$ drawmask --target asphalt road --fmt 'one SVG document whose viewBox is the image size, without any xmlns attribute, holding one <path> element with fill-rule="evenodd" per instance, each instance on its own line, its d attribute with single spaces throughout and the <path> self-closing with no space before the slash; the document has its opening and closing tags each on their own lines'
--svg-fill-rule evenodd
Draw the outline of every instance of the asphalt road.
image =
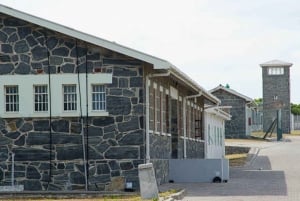
<svg viewBox="0 0 300 201">
<path fill-rule="evenodd" d="M 186 201 L 278 201 L 300 201 L 300 137 L 289 136 L 282 142 L 253 143 L 250 146 L 259 148 L 259 151 L 252 163 L 245 167 L 241 168 L 231 168 L 230 173 L 230 180 L 226 183 L 192 183 L 170 184 L 166 184 L 166 188 L 182 188 L 186 189 L 186 195 L 183 200 Z"/>
</svg>

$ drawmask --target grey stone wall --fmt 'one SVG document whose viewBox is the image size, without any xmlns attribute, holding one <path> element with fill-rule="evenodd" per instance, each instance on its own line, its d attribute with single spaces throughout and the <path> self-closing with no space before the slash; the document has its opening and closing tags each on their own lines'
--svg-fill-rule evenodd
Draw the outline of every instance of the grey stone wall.
<svg viewBox="0 0 300 201">
<path fill-rule="evenodd" d="M 107 85 L 107 110 L 110 116 L 104 117 L 89 117 L 83 126 L 78 118 L 52 118 L 50 123 L 50 118 L 34 118 L 0 119 L 0 185 L 10 184 L 11 170 L 11 154 L 15 153 L 15 184 L 24 184 L 25 190 L 84 190 L 85 179 L 83 158 L 82 139 L 80 132 L 82 126 L 87 127 L 85 134 L 88 138 L 87 158 L 88 162 L 88 181 L 90 190 L 123 190 L 125 181 L 133 181 L 134 188 L 138 188 L 138 164 L 144 163 L 145 154 L 144 139 L 144 93 L 143 70 L 141 62 L 84 42 L 28 23 L 11 17 L 0 14 L 0 21 L 0 71 L 0 75 L 31 74 L 56 74 L 84 72 L 93 73 L 113 73 L 112 84 Z M 52 144 L 50 144 L 50 130 L 52 134 Z"/>
<path fill-rule="evenodd" d="M 224 106 L 232 106 L 231 110 L 230 108 L 230 113 L 232 116 L 230 121 L 226 121 L 225 124 L 225 137 L 228 138 L 245 138 L 246 136 L 246 123 L 245 104 L 246 104 L 245 100 L 239 97 L 220 89 L 212 93 L 221 100 L 221 105 Z"/>
<path fill-rule="evenodd" d="M 284 75 L 268 75 L 268 67 L 262 67 L 263 87 L 263 130 L 266 131 L 270 126 L 272 122 L 276 117 L 276 109 L 277 111 L 276 105 L 282 105 L 281 109 L 282 117 L 282 129 L 284 133 L 290 133 L 291 128 L 290 127 L 290 116 L 291 112 L 290 105 L 290 74 L 289 67 L 284 67 Z M 274 100 L 274 96 L 277 96 L 277 100 Z"/>
<path fill-rule="evenodd" d="M 187 158 L 193 158 L 197 159 L 196 158 L 200 159 L 205 157 L 204 154 L 205 156 L 204 147 L 204 142 L 196 141 L 192 140 L 188 140 L 186 141 L 187 151 Z"/>
</svg>

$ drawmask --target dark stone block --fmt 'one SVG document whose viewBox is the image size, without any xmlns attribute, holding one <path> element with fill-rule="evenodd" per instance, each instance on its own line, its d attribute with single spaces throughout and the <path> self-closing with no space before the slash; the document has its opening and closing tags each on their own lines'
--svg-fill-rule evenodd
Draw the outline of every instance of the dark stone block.
<svg viewBox="0 0 300 201">
<path fill-rule="evenodd" d="M 27 25 L 27 22 L 24 21 L 16 18 L 11 17 L 9 18 L 5 18 L 4 21 L 3 20 L 5 26 L 18 27 Z"/>
<path fill-rule="evenodd" d="M 116 118 L 116 122 L 122 122 L 123 120 L 123 116 L 117 116 Z"/>
<path fill-rule="evenodd" d="M 126 115 L 130 114 L 131 110 L 131 104 L 130 99 L 125 97 L 121 97 L 107 96 L 107 110 L 110 114 L 115 115 Z"/>
<path fill-rule="evenodd" d="M 25 192 L 26 191 L 40 191 L 42 190 L 42 186 L 39 180 L 24 180 L 23 182 Z"/>
<path fill-rule="evenodd" d="M 0 41 L 4 43 L 5 43 L 8 38 L 7 34 L 1 31 L 0 32 Z"/>
<path fill-rule="evenodd" d="M 130 80 L 130 87 L 143 87 L 143 77 L 131 77 Z"/>
<path fill-rule="evenodd" d="M 72 122 L 71 125 L 71 133 L 80 134 L 82 129 L 82 127 L 80 123 Z"/>
<path fill-rule="evenodd" d="M 70 175 L 70 182 L 73 184 L 85 184 L 85 179 L 84 175 L 78 172 L 71 172 Z"/>
<path fill-rule="evenodd" d="M 74 58 L 78 57 L 82 57 L 86 55 L 87 54 L 87 50 L 86 48 L 78 47 L 74 47 L 71 52 L 70 56 L 72 57 L 76 57 Z"/>
<path fill-rule="evenodd" d="M 0 168 L 0 181 L 2 181 L 4 177 L 4 174 L 2 170 Z"/>
<path fill-rule="evenodd" d="M 8 39 L 6 40 L 10 43 L 14 43 L 18 41 L 19 40 L 18 37 L 16 33 L 15 33 L 11 35 L 10 35 Z"/>
<path fill-rule="evenodd" d="M 33 60 L 39 61 L 47 58 L 48 56 L 48 52 L 46 48 L 45 47 L 37 46 L 33 48 L 31 52 L 32 52 L 32 56 Z"/>
<path fill-rule="evenodd" d="M 24 40 L 23 40 L 16 42 L 16 43 L 14 47 L 15 52 L 18 53 L 25 53 L 29 51 L 29 47 L 26 41 Z"/>
<path fill-rule="evenodd" d="M 31 34 L 31 28 L 29 27 L 18 27 L 18 34 L 21 40 L 22 39 L 23 39 L 30 34 Z"/>
<path fill-rule="evenodd" d="M 107 133 L 116 131 L 116 125 L 115 124 L 108 126 L 104 127 L 104 133 Z"/>
<path fill-rule="evenodd" d="M 32 68 L 35 69 L 42 69 L 42 63 L 31 63 Z"/>
<path fill-rule="evenodd" d="M 91 54 L 87 55 L 87 60 L 91 61 L 95 61 L 100 60 L 100 54 L 98 53 L 93 53 L 95 54 Z"/>
<path fill-rule="evenodd" d="M 40 149 L 32 148 L 17 148 L 13 149 L 13 151 L 15 154 L 15 161 L 48 161 L 50 156 L 49 151 Z M 52 154 L 52 158 L 53 160 L 53 156 Z"/>
<path fill-rule="evenodd" d="M 18 146 L 24 146 L 25 144 L 25 136 L 23 135 L 17 140 L 16 140 L 14 144 Z"/>
<path fill-rule="evenodd" d="M 4 30 L 2 31 L 6 33 L 6 34 L 10 35 L 15 32 L 16 32 L 17 29 L 12 27 L 5 27 L 1 30 Z"/>
<path fill-rule="evenodd" d="M 118 130 L 121 132 L 128 132 L 130 131 L 139 129 L 139 119 L 137 117 L 133 117 L 130 121 L 126 122 L 124 122 L 118 123 Z"/>
<path fill-rule="evenodd" d="M 58 48 L 54 48 L 56 49 L 52 50 L 52 55 L 66 57 L 69 55 L 69 49 L 65 47 L 60 47 Z"/>
<path fill-rule="evenodd" d="M 126 59 L 128 60 L 122 59 L 115 59 L 103 58 L 103 64 L 108 65 L 114 64 L 115 65 L 141 65 L 141 62 L 137 60 L 130 60 Z"/>
<path fill-rule="evenodd" d="M 142 115 L 139 119 L 140 123 L 140 128 L 143 129 L 144 129 L 144 123 L 145 125 L 144 118 Z"/>
<path fill-rule="evenodd" d="M 63 163 L 59 163 L 57 166 L 58 169 L 65 169 L 65 164 Z"/>
<path fill-rule="evenodd" d="M 138 168 L 138 165 L 143 164 L 146 162 L 143 160 L 133 160 L 133 164 L 135 168 Z"/>
<path fill-rule="evenodd" d="M 104 163 L 102 164 L 98 164 L 97 167 L 97 173 L 98 175 L 105 174 L 109 174 L 110 172 L 110 170 L 108 164 Z"/>
<path fill-rule="evenodd" d="M 65 64 L 61 66 L 61 70 L 65 73 L 74 73 L 75 65 L 76 64 Z"/>
<path fill-rule="evenodd" d="M 131 90 L 125 89 L 121 90 L 123 91 L 123 96 L 128 97 L 134 97 L 135 96 L 135 92 Z"/>
<path fill-rule="evenodd" d="M 75 43 L 73 42 L 65 42 L 64 44 L 69 48 L 71 49 L 75 47 Z"/>
<path fill-rule="evenodd" d="M 105 156 L 106 159 L 138 159 L 139 157 L 139 149 L 136 147 L 124 146 L 118 147 L 114 146 L 116 147 L 111 147 L 106 151 Z"/>
<path fill-rule="evenodd" d="M 83 159 L 83 154 L 82 145 L 72 145 L 74 146 L 69 146 L 59 147 L 55 148 L 57 149 L 57 159 L 60 160 L 70 160 L 79 159 Z"/>
<path fill-rule="evenodd" d="M 122 171 L 122 176 L 123 176 L 131 178 L 138 177 L 138 170 L 137 169 L 133 169 L 133 170 Z"/>
<path fill-rule="evenodd" d="M 85 170 L 85 166 L 82 164 L 75 164 L 75 169 L 79 170 L 82 174 L 83 173 L 85 172 L 84 168 Z"/>
<path fill-rule="evenodd" d="M 79 71 L 79 73 L 87 73 L 85 72 L 89 73 L 92 73 L 93 71 L 93 63 L 91 62 L 85 62 L 77 66 L 77 71 Z"/>
<path fill-rule="evenodd" d="M 35 167 L 31 166 L 28 166 L 27 168 L 26 175 L 27 179 L 40 179 L 41 177 L 40 173 L 38 171 Z"/>
<path fill-rule="evenodd" d="M 131 100 L 132 105 L 133 104 L 137 104 L 138 102 L 138 98 L 136 97 L 132 97 Z"/>
<path fill-rule="evenodd" d="M 130 170 L 134 168 L 133 164 L 130 162 L 121 162 L 120 164 L 121 170 Z"/>
<path fill-rule="evenodd" d="M 120 167 L 118 163 L 116 162 L 118 161 L 113 160 L 111 161 L 109 161 L 109 166 L 111 170 L 120 170 Z"/>
<path fill-rule="evenodd" d="M 141 104 L 137 105 L 136 104 L 133 108 L 133 114 L 136 115 L 143 115 L 144 113 L 144 106 Z"/>
<path fill-rule="evenodd" d="M 98 127 L 97 127 L 92 126 L 88 127 L 88 134 L 90 137 L 95 136 L 103 136 L 103 129 Z"/>
<path fill-rule="evenodd" d="M 33 128 L 32 124 L 30 123 L 25 123 L 21 126 L 20 131 L 23 132 L 27 132 L 32 130 Z"/>
<path fill-rule="evenodd" d="M 30 57 L 28 55 L 22 54 L 20 56 L 21 61 L 27 64 L 31 63 L 30 62 Z"/>
<path fill-rule="evenodd" d="M 119 145 L 139 145 L 143 144 L 143 130 L 137 130 L 139 131 L 135 131 L 127 134 L 119 141 Z"/>
<path fill-rule="evenodd" d="M 128 82 L 129 84 L 128 78 L 119 78 L 119 88 L 128 88 L 129 86 L 129 85 Z"/>
<path fill-rule="evenodd" d="M 10 63 L 6 64 L 0 64 L 0 75 L 8 74 L 12 72 L 14 68 L 14 65 Z"/>
<path fill-rule="evenodd" d="M 82 144 L 82 139 L 81 135 L 74 135 L 66 134 L 56 133 L 58 134 L 54 133 L 56 134 L 52 134 L 52 138 L 53 138 L 52 140 L 53 144 L 62 144 L 60 145 L 67 144 Z"/>
<path fill-rule="evenodd" d="M 105 152 L 110 146 L 105 142 L 103 143 L 102 143 L 96 146 L 95 147 L 96 150 L 101 153 Z"/>
<path fill-rule="evenodd" d="M 7 145 L 8 145 L 12 143 L 12 139 L 7 138 L 7 137 L 0 136 L 0 146 Z"/>
<path fill-rule="evenodd" d="M 103 155 L 99 153 L 90 146 L 88 152 L 88 156 L 89 160 L 97 160 L 104 159 Z"/>
<path fill-rule="evenodd" d="M 120 172 L 121 171 L 116 170 L 118 171 L 111 171 L 111 177 L 117 177 L 121 175 Z"/>
<path fill-rule="evenodd" d="M 26 37 L 26 40 L 30 47 L 33 47 L 38 44 L 38 43 L 32 35 L 30 35 Z"/>
<path fill-rule="evenodd" d="M 68 133 L 69 131 L 69 121 L 62 119 L 61 120 L 55 121 L 52 122 L 52 127 L 53 131 L 58 132 L 63 132 Z"/>
<path fill-rule="evenodd" d="M 48 49 L 53 50 L 51 49 L 55 48 L 58 43 L 58 39 L 54 37 L 50 37 L 49 39 L 48 37 L 47 44 Z"/>
<path fill-rule="evenodd" d="M 122 94 L 122 89 L 112 88 L 114 89 L 110 89 L 109 91 L 110 93 L 108 94 L 116 96 L 121 96 Z"/>
<path fill-rule="evenodd" d="M 33 126 L 35 131 L 49 131 L 50 127 L 50 125 L 49 120 L 37 120 L 33 121 Z"/>
<path fill-rule="evenodd" d="M 106 175 L 92 176 L 89 178 L 89 182 L 93 184 L 103 183 L 107 183 L 111 181 L 110 175 L 108 174 Z M 99 186 L 98 184 L 97 186 Z"/>
<path fill-rule="evenodd" d="M 51 66 L 52 65 L 61 65 L 63 62 L 63 58 L 58 56 L 50 56 L 49 61 Z"/>
<path fill-rule="evenodd" d="M 12 53 L 13 52 L 12 47 L 10 44 L 2 44 L 1 47 L 2 52 L 5 53 Z"/>
<path fill-rule="evenodd" d="M 27 145 L 40 145 L 49 144 L 50 142 L 50 134 L 48 133 L 31 132 L 30 132 L 28 135 L 28 136 L 26 140 Z"/>
<path fill-rule="evenodd" d="M 0 161 L 6 161 L 8 158 L 8 151 L 7 147 L 0 147 Z"/>
<path fill-rule="evenodd" d="M 8 55 L 0 55 L 0 62 L 10 62 L 11 60 L 10 56 Z"/>
<path fill-rule="evenodd" d="M 103 137 L 103 139 L 114 139 L 116 135 L 115 132 L 108 132 L 110 133 L 105 133 Z"/>
<path fill-rule="evenodd" d="M 21 133 L 17 131 L 13 132 L 8 132 L 5 136 L 12 139 L 17 139 L 20 135 Z"/>
<path fill-rule="evenodd" d="M 111 139 L 108 139 L 108 143 L 110 146 L 114 146 L 118 145 L 117 141 L 113 139 L 109 138 Z"/>
<path fill-rule="evenodd" d="M 31 70 L 31 67 L 27 64 L 22 62 L 20 63 L 19 64 L 15 70 L 15 73 L 18 74 L 29 74 Z"/>
<path fill-rule="evenodd" d="M 107 85 L 109 89 L 110 88 L 117 88 L 118 86 L 118 78 L 114 77 L 112 79 L 112 83 Z M 108 72 L 107 71 L 107 73 L 108 73 Z"/>
<path fill-rule="evenodd" d="M 114 123 L 114 118 L 112 117 L 98 117 L 100 118 L 96 118 L 93 120 L 93 124 L 96 126 L 102 126 L 100 127 L 105 126 L 106 126 L 110 125 Z"/>
<path fill-rule="evenodd" d="M 56 66 L 45 66 L 44 68 L 44 72 L 48 74 L 55 74 L 56 72 Z"/>
<path fill-rule="evenodd" d="M 113 76 L 126 76 L 128 77 L 137 76 L 137 73 L 135 69 L 134 70 L 126 68 L 121 68 L 115 67 L 113 72 Z"/>
</svg>

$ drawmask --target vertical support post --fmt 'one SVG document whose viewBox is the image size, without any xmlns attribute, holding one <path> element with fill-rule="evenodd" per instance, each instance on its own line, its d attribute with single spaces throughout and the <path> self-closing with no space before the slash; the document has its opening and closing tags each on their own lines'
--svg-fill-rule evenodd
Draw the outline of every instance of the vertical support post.
<svg viewBox="0 0 300 201">
<path fill-rule="evenodd" d="M 11 172 L 12 170 L 11 179 L 11 185 L 14 186 L 14 158 L 15 154 L 13 152 L 12 154 L 12 168 Z"/>
<path fill-rule="evenodd" d="M 281 113 L 281 109 L 278 109 L 277 112 L 277 141 L 280 141 L 282 138 L 282 122 Z"/>
</svg>

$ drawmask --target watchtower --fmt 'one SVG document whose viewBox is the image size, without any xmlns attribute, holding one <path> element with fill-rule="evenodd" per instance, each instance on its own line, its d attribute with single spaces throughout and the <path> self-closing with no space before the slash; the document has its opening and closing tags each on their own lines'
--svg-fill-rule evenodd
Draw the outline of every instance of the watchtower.
<svg viewBox="0 0 300 201">
<path fill-rule="evenodd" d="M 263 131 L 266 132 L 272 123 L 275 119 L 277 115 L 277 111 L 281 111 L 281 126 L 283 133 L 290 133 L 290 116 L 291 112 L 290 95 L 290 67 L 294 64 L 278 60 L 273 60 L 259 65 L 262 67 L 263 93 Z"/>
</svg>

